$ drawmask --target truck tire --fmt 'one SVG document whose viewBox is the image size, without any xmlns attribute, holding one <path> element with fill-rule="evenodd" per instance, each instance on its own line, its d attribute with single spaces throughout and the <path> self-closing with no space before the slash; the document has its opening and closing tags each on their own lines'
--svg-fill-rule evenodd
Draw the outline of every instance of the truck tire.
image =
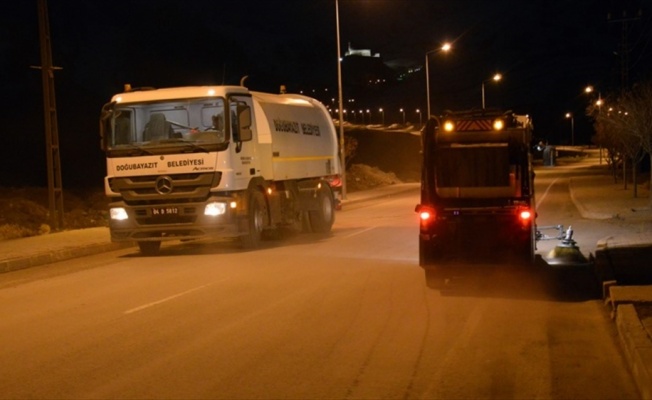
<svg viewBox="0 0 652 400">
<path fill-rule="evenodd" d="M 536 251 L 536 238 L 534 232 L 534 228 L 527 233 L 531 233 L 529 235 L 521 237 L 515 240 L 512 248 L 509 249 L 513 251 L 512 252 L 518 259 L 518 261 L 524 265 L 532 265 L 535 263 Z"/>
<path fill-rule="evenodd" d="M 426 241 L 419 237 L 419 265 L 423 267 L 435 265 L 441 258 L 441 249 L 430 241 Z"/>
<path fill-rule="evenodd" d="M 525 263 L 532 265 L 535 263 L 536 251 L 536 241 L 533 234 L 531 238 L 525 242 L 522 251 L 522 255 Z"/>
<path fill-rule="evenodd" d="M 323 183 L 316 193 L 318 206 L 316 210 L 311 210 L 308 214 L 311 227 L 313 232 L 318 233 L 323 233 L 330 232 L 335 219 L 335 203 L 332 191 L 329 184 Z"/>
<path fill-rule="evenodd" d="M 240 237 L 240 241 L 243 248 L 252 249 L 257 248 L 260 244 L 267 215 L 267 208 L 263 194 L 257 190 L 252 190 L 249 195 L 247 222 L 247 231 L 244 235 Z"/>
<path fill-rule="evenodd" d="M 142 242 L 138 242 L 138 245 L 141 253 L 146 256 L 153 256 L 158 254 L 160 249 L 161 243 L 160 241 L 146 241 Z"/>
</svg>

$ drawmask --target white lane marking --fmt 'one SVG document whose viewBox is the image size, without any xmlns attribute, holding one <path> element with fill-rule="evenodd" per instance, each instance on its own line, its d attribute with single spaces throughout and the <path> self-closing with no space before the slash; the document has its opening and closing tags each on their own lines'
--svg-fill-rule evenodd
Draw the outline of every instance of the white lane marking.
<svg viewBox="0 0 652 400">
<path fill-rule="evenodd" d="M 372 226 L 374 227 L 369 227 L 356 232 L 352 233 L 343 237 L 348 238 L 349 238 L 366 232 L 376 228 L 376 226 Z"/>
<path fill-rule="evenodd" d="M 540 196 L 538 200 L 536 203 L 536 208 L 538 209 L 540 205 L 543 201 L 547 194 L 551 188 L 556 182 L 556 181 L 560 179 L 561 178 L 555 178 L 546 189 L 541 197 Z"/>
<path fill-rule="evenodd" d="M 191 293 L 202 289 L 212 285 L 214 283 L 210 283 L 197 287 L 193 288 L 177 294 L 167 297 L 163 299 L 142 305 L 128 310 L 123 313 L 125 314 L 129 314 L 143 310 L 154 306 L 174 299 Z"/>
</svg>

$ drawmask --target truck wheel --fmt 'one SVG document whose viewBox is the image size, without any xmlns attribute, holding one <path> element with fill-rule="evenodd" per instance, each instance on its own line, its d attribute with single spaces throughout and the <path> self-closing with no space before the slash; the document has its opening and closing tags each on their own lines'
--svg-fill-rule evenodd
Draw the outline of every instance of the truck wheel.
<svg viewBox="0 0 652 400">
<path fill-rule="evenodd" d="M 432 242 L 419 238 L 419 265 L 423 267 L 435 265 L 441 258 L 441 249 L 433 244 Z"/>
<path fill-rule="evenodd" d="M 321 188 L 316 191 L 318 209 L 309 211 L 309 218 L 313 233 L 325 233 L 330 231 L 335 219 L 335 204 L 332 191 L 328 184 L 322 184 Z"/>
<path fill-rule="evenodd" d="M 536 251 L 536 240 L 534 234 L 531 234 L 527 237 L 525 237 L 517 241 L 516 248 L 513 248 L 514 253 L 517 254 L 521 262 L 526 265 L 532 265 L 535 263 Z"/>
<path fill-rule="evenodd" d="M 138 245 L 141 253 L 146 256 L 153 256 L 158 254 L 160 249 L 161 243 L 160 241 L 147 241 L 143 242 L 138 242 Z"/>
<path fill-rule="evenodd" d="M 250 193 L 247 221 L 248 232 L 240 238 L 242 247 L 245 248 L 257 248 L 260 244 L 267 211 L 264 196 L 260 191 L 255 190 Z"/>
<path fill-rule="evenodd" d="M 521 251 L 522 251 L 522 255 L 524 260 L 527 264 L 532 264 L 532 266 L 535 262 L 535 258 L 536 254 L 535 250 L 536 246 L 536 243 L 534 239 L 531 239 L 524 243 L 524 245 Z"/>
</svg>

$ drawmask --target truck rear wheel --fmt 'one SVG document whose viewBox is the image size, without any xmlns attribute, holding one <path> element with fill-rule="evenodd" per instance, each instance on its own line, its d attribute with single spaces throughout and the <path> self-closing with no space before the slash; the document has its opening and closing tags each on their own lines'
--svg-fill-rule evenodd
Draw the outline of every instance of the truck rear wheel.
<svg viewBox="0 0 652 400">
<path fill-rule="evenodd" d="M 332 191 L 329 184 L 322 183 L 321 187 L 316 191 L 318 209 L 312 210 L 308 213 L 312 231 L 316 233 L 325 233 L 330 231 L 335 219 L 335 203 Z"/>
<path fill-rule="evenodd" d="M 441 248 L 437 246 L 431 241 L 427 241 L 420 237 L 419 240 L 419 262 L 420 266 L 431 266 L 437 264 L 437 262 L 441 260 Z"/>
<path fill-rule="evenodd" d="M 153 256 L 158 254 L 160 249 L 161 243 L 160 241 L 147 241 L 143 242 L 138 242 L 138 245 L 141 253 L 146 256 Z"/>
<path fill-rule="evenodd" d="M 524 261 L 529 264 L 534 264 L 536 255 L 536 242 L 533 234 L 530 240 L 524 242 L 523 248 L 521 250 Z"/>
<path fill-rule="evenodd" d="M 243 248 L 255 248 L 260 245 L 267 212 L 267 208 L 263 194 L 259 190 L 254 190 L 249 194 L 247 224 L 247 233 L 240 237 L 241 244 Z"/>
</svg>

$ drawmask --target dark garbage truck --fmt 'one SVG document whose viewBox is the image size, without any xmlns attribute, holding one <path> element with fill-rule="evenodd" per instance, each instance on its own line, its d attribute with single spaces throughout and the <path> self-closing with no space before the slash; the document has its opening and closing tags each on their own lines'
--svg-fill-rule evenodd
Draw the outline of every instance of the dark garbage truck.
<svg viewBox="0 0 652 400">
<path fill-rule="evenodd" d="M 441 117 L 431 117 L 422 131 L 422 154 L 421 199 L 415 210 L 419 215 L 419 262 L 421 266 L 434 265 L 447 258 L 460 256 L 483 257 L 487 255 L 504 254 L 521 261 L 534 262 L 537 236 L 531 145 L 532 135 L 532 120 L 527 116 L 494 109 L 445 112 Z"/>
</svg>

